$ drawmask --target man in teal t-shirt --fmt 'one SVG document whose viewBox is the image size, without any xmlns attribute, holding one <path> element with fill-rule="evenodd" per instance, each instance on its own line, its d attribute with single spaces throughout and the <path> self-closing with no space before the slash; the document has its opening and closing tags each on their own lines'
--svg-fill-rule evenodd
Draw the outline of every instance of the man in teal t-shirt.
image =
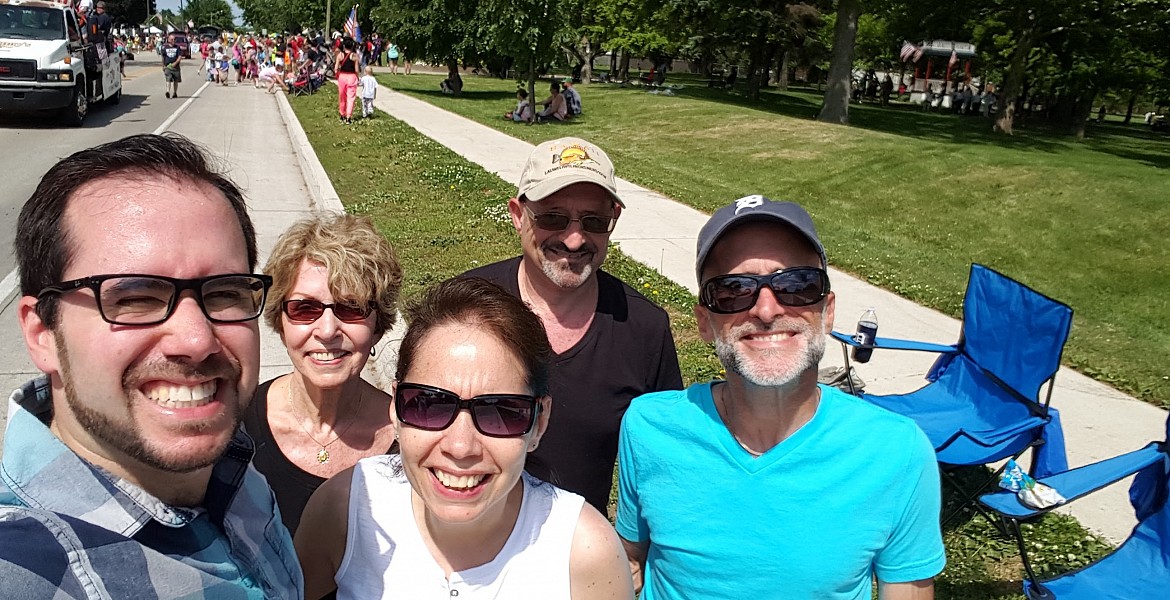
<svg viewBox="0 0 1170 600">
<path fill-rule="evenodd" d="M 620 477 L 617 522 L 643 600 L 686 598 L 870 599 L 875 574 L 881 600 L 928 600 L 933 598 L 933 578 L 946 565 L 939 524 L 940 492 L 937 466 L 930 442 L 913 421 L 817 383 L 817 370 L 834 317 L 835 299 L 830 289 L 825 254 L 809 214 L 797 205 L 750 195 L 718 210 L 699 233 L 697 262 L 700 296 L 695 312 L 702 338 L 714 344 L 728 380 L 691 385 L 687 390 L 650 393 L 634 399 L 623 420 L 619 450 Z"/>
</svg>

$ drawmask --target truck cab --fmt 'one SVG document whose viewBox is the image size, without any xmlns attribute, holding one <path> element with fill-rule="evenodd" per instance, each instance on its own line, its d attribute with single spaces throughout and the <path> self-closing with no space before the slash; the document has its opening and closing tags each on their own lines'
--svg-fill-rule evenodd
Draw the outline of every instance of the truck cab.
<svg viewBox="0 0 1170 600">
<path fill-rule="evenodd" d="M 25 113 L 54 112 L 60 114 L 66 123 L 75 126 L 82 125 L 91 103 L 103 101 L 118 102 L 121 96 L 121 77 L 117 56 L 110 51 L 108 43 L 91 44 L 85 34 L 82 17 L 76 13 L 71 3 L 45 0 L 0 0 L 0 113 Z"/>
</svg>

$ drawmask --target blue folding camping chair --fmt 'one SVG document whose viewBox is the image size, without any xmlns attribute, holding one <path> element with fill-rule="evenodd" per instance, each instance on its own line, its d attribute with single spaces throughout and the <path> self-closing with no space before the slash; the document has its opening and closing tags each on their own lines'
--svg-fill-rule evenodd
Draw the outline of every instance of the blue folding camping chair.
<svg viewBox="0 0 1170 600">
<path fill-rule="evenodd" d="M 964 302 L 962 332 L 959 342 L 952 346 L 878 337 L 871 348 L 936 352 L 941 354 L 926 377 L 928 384 L 912 393 L 896 395 L 855 394 L 868 401 L 914 419 L 930 439 L 947 480 L 963 495 L 957 507 L 943 519 L 944 526 L 966 508 L 983 511 L 975 499 L 997 479 L 1002 467 L 975 489 L 964 489 L 949 467 L 993 464 L 1008 458 L 1017 458 L 1030 448 L 1034 449 L 1031 470 L 1034 476 L 1044 476 L 1068 468 L 1057 410 L 1049 408 L 1053 382 L 1071 326 L 1071 308 L 983 265 L 972 264 Z M 832 336 L 843 344 L 847 373 L 850 369 L 849 348 L 862 345 L 848 334 L 833 331 Z M 1047 393 L 1041 398 L 1041 390 L 1047 383 Z"/>
<path fill-rule="evenodd" d="M 1051 486 L 1071 502 L 1136 473 L 1136 477 L 1130 488 L 1130 499 L 1139 522 L 1130 535 L 1117 549 L 1104 557 L 1077 570 L 1043 581 L 1037 579 L 1028 557 L 1019 522 L 1036 517 L 1052 509 L 1037 510 L 1022 504 L 1015 493 L 1005 491 L 980 497 L 980 502 L 1006 518 L 1017 541 L 1027 576 L 1024 585 L 1025 596 L 1030 600 L 1127 600 L 1170 597 L 1170 501 L 1170 422 L 1168 418 L 1166 440 L 1153 443 L 1142 449 L 1096 463 L 1039 479 L 1041 483 Z"/>
</svg>

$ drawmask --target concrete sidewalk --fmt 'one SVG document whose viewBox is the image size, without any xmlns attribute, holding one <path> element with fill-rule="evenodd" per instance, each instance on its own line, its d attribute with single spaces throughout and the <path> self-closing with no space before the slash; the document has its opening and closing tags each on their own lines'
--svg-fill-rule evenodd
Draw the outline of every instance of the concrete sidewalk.
<svg viewBox="0 0 1170 600">
<path fill-rule="evenodd" d="M 1071 466 L 1079 466 L 1142 447 L 1150 441 L 1164 439 L 1167 412 L 1127 396 L 1070 369 L 1061 368 L 1051 403 L 1061 411 Z M 697 288 L 694 273 L 696 236 L 708 215 L 627 181 L 619 179 L 619 191 L 627 205 L 612 237 L 629 256 L 655 269 L 696 294 Z M 416 99 L 380 86 L 375 106 L 514 185 L 533 145 Z M 857 318 L 870 306 L 876 307 L 882 336 L 953 344 L 958 338 L 961 322 L 832 269 L 831 276 L 837 296 L 837 330 L 852 331 Z M 857 368 L 871 393 L 898 393 L 914 390 L 924 383 L 922 378 L 935 356 L 918 352 L 878 352 L 869 363 Z M 1118 484 L 1060 510 L 1076 516 L 1081 523 L 1117 542 L 1126 537 L 1135 523 L 1128 502 L 1128 484 Z M 843 357 L 836 344 L 831 344 L 822 366 L 843 365 Z M 548 137 L 572 134 L 572 126 L 548 128 Z M 742 195 L 761 192 L 745 188 Z"/>
</svg>

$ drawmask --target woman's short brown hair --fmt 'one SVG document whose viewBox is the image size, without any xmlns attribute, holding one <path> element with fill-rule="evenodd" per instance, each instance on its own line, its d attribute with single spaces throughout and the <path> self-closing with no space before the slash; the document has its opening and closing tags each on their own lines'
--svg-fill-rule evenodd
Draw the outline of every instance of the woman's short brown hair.
<svg viewBox="0 0 1170 600">
<path fill-rule="evenodd" d="M 398 300 L 402 282 L 402 268 L 391 245 L 374 227 L 370 218 L 345 214 L 327 214 L 302 220 L 294 224 L 280 236 L 263 270 L 274 279 L 264 311 L 264 319 L 276 332 L 281 333 L 281 305 L 295 285 L 302 262 L 306 260 L 325 266 L 329 272 L 328 288 L 335 301 L 372 302 L 376 314 L 375 335 L 381 335 L 392 327 L 396 320 Z"/>
</svg>

